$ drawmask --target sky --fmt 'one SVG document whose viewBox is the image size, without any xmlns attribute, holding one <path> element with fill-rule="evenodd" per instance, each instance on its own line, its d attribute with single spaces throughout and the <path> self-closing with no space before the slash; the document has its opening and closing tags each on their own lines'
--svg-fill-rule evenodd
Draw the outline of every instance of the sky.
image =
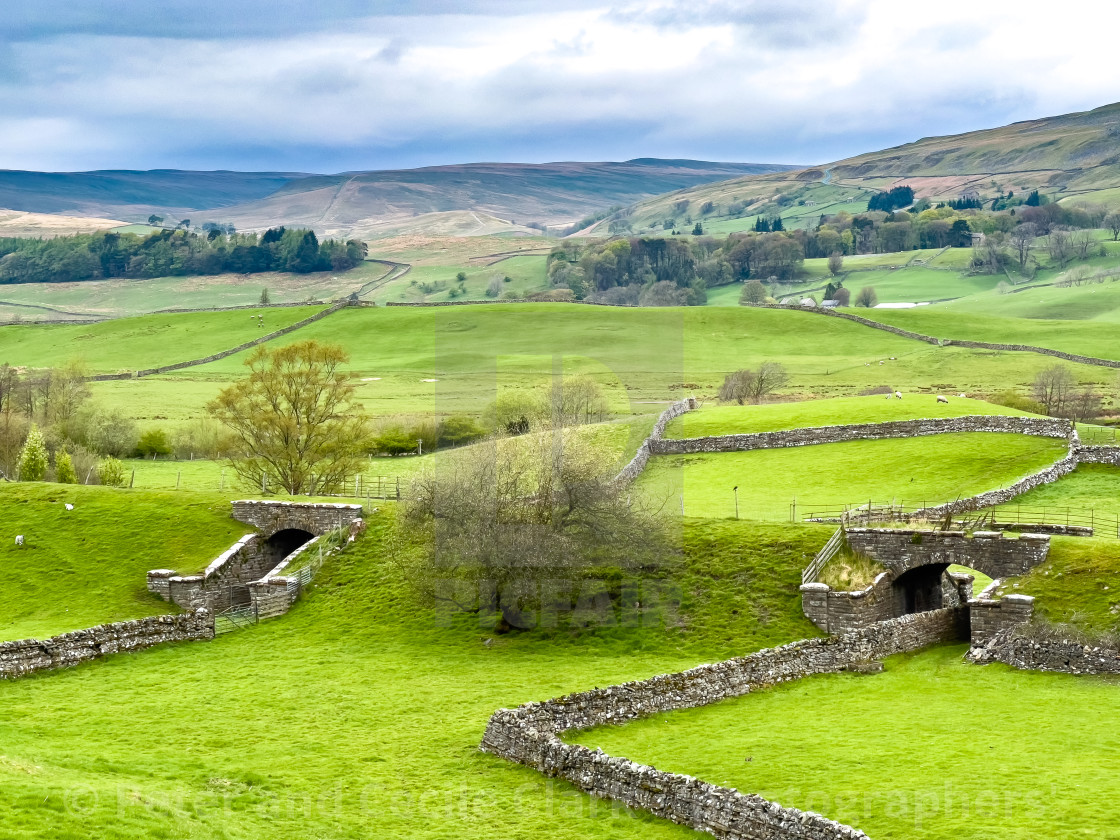
<svg viewBox="0 0 1120 840">
<path fill-rule="evenodd" d="M 1092 108 L 1119 100 L 1111 3 L 1069 0 L 1057 6 L 1029 0 L 944 0 L 933 5 L 884 0 L 659 0 L 613 3 L 591 0 L 422 0 L 408 3 L 386 0 L 5 0 L 0 27 L 0 168 L 59 171 L 160 168 L 332 172 L 486 161 L 620 160 L 653 157 L 803 164 L 824 163 L 914 140 Z"/>
</svg>

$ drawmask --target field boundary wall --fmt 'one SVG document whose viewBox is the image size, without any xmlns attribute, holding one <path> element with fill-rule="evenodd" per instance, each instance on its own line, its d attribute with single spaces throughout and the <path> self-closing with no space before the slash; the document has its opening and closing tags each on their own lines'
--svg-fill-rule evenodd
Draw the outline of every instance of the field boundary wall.
<svg viewBox="0 0 1120 840">
<path fill-rule="evenodd" d="M 53 636 L 44 640 L 30 639 L 0 643 L 0 679 L 12 679 L 22 677 L 36 672 L 67 667 L 115 653 L 134 651 L 172 642 L 213 639 L 214 635 L 214 615 L 203 608 L 191 613 L 176 615 L 160 615 L 137 620 L 106 624 Z"/>
<path fill-rule="evenodd" d="M 680 416 L 696 408 L 696 398 L 689 397 L 673 403 L 660 414 L 649 436 L 644 440 L 631 460 L 617 475 L 613 481 L 629 483 L 636 479 L 644 470 L 653 451 L 655 444 L 662 439 L 665 430 L 670 422 Z"/>
<path fill-rule="evenodd" d="M 671 674 L 496 711 L 490 720 L 479 749 L 533 768 L 549 777 L 562 778 L 594 797 L 611 799 L 725 840 L 865 840 L 865 833 L 814 813 L 782 806 L 758 796 L 704 782 L 691 776 L 660 771 L 652 767 L 562 741 L 561 733 L 607 724 L 619 724 L 661 712 L 703 706 L 809 676 L 861 669 L 876 659 L 964 637 L 967 620 L 964 610 L 946 609 L 905 616 L 845 635 L 799 641 L 739 658 Z"/>
</svg>

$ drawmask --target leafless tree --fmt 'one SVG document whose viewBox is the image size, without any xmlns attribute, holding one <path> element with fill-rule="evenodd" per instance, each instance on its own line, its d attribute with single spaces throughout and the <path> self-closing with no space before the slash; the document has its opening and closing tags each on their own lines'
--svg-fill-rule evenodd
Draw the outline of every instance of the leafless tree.
<svg viewBox="0 0 1120 840">
<path fill-rule="evenodd" d="M 1062 415 L 1081 422 L 1090 422 L 1100 416 L 1102 409 L 1103 399 L 1101 394 L 1088 384 L 1073 390 L 1067 402 L 1066 411 Z"/>
<path fill-rule="evenodd" d="M 843 265 L 843 254 L 838 251 L 833 251 L 828 258 L 828 266 L 830 273 L 834 276 L 838 275 L 842 271 Z"/>
<path fill-rule="evenodd" d="M 1066 264 L 1072 256 L 1073 249 L 1070 232 L 1063 227 L 1053 225 L 1047 238 L 1047 248 L 1051 259 L 1064 269 Z"/>
<path fill-rule="evenodd" d="M 759 403 L 775 391 L 788 383 L 789 377 L 785 367 L 778 362 L 765 362 L 756 370 L 742 369 L 726 375 L 719 393 L 719 399 L 723 402 L 732 402 L 742 405 L 748 402 Z"/>
<path fill-rule="evenodd" d="M 1088 259 L 1091 254 L 1092 248 L 1096 241 L 1090 230 L 1081 230 L 1070 234 L 1070 245 L 1073 252 L 1077 259 L 1082 260 Z"/>
<path fill-rule="evenodd" d="M 1104 226 L 1112 232 L 1114 242 L 1120 239 L 1120 212 L 1115 211 L 1106 215 L 1103 220 Z"/>
<path fill-rule="evenodd" d="M 1047 414 L 1053 416 L 1065 416 L 1068 402 L 1075 387 L 1075 379 L 1069 368 L 1065 365 L 1057 364 L 1043 370 L 1037 374 L 1032 385 L 1032 395 L 1036 401 L 1042 404 Z"/>
<path fill-rule="evenodd" d="M 497 612 L 500 616 L 498 631 L 532 628 L 534 611 L 545 605 L 544 585 L 572 584 L 604 570 L 642 572 L 670 561 L 675 553 L 659 511 L 646 505 L 624 485 L 614 481 L 615 461 L 575 430 L 559 428 L 516 438 L 498 438 L 466 449 L 413 479 L 399 518 L 397 560 L 420 593 L 429 600 L 449 602 L 471 612 Z M 553 588 L 556 599 L 564 594 Z"/>
<path fill-rule="evenodd" d="M 1029 255 L 1034 246 L 1034 241 L 1037 235 L 1037 228 L 1030 222 L 1018 225 L 1010 234 L 1010 240 L 1017 255 L 1020 272 L 1024 269 Z"/>
</svg>

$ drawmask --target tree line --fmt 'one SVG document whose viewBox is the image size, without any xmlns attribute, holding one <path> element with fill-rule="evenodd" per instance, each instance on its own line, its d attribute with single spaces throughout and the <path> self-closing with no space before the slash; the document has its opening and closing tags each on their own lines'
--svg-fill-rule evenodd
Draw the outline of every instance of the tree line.
<svg viewBox="0 0 1120 840">
<path fill-rule="evenodd" d="M 118 277 L 135 278 L 233 273 L 245 274 L 273 271 L 304 273 L 329 270 L 345 271 L 359 264 L 366 256 L 366 244 L 357 240 L 319 240 L 313 231 L 305 229 L 272 228 L 259 235 L 254 233 L 225 233 L 215 225 L 204 235 L 185 230 L 163 230 L 147 235 L 107 232 L 58 237 L 49 239 L 0 238 L 0 283 L 23 283 L 76 282 Z"/>
</svg>

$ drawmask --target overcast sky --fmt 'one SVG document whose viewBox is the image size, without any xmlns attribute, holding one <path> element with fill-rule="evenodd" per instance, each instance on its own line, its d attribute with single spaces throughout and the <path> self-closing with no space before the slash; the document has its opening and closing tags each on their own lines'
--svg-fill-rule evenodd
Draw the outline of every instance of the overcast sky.
<svg viewBox="0 0 1120 840">
<path fill-rule="evenodd" d="M 825 162 L 935 134 L 953 133 L 1095 107 L 1120 99 L 1115 60 L 1115 13 L 1110 2 L 998 0 L 922 4 L 887 0 L 668 0 L 611 4 L 608 0 L 447 0 L 411 3 L 364 0 L 5 0 L 0 16 L 0 168 L 59 170 L 114 168 L 254 169 L 329 172 L 479 161 L 619 160 L 645 156 L 797 163 Z"/>
</svg>

